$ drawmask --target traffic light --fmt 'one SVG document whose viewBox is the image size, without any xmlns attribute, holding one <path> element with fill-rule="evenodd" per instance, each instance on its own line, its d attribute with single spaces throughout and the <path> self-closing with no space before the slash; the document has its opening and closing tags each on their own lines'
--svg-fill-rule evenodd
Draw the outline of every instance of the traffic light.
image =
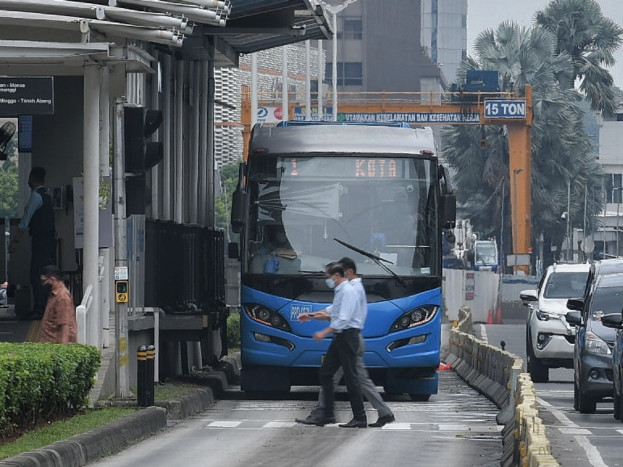
<svg viewBox="0 0 623 467">
<path fill-rule="evenodd" d="M 125 172 L 136 174 L 144 173 L 162 160 L 163 154 L 163 146 L 161 142 L 156 142 L 148 141 L 154 132 L 158 129 L 161 124 L 163 119 L 162 112 L 158 110 L 152 110 L 137 106 L 124 106 L 124 138 L 125 160 Z"/>
<path fill-rule="evenodd" d="M 116 288 L 116 302 L 121 303 L 127 303 L 129 300 L 129 284 L 127 280 L 119 280 L 115 282 Z"/>
</svg>

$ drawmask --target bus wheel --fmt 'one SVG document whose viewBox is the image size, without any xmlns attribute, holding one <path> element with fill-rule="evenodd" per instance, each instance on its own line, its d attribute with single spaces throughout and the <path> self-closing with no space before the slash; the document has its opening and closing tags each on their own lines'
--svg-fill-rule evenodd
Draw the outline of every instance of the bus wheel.
<svg viewBox="0 0 623 467">
<path fill-rule="evenodd" d="M 431 395 L 429 394 L 409 394 L 411 401 L 418 402 L 428 402 L 430 398 Z"/>
</svg>

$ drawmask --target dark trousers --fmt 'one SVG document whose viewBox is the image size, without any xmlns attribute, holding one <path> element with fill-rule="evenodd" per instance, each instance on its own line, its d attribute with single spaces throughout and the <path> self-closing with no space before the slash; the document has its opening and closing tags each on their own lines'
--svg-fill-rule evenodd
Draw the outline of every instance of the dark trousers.
<svg viewBox="0 0 623 467">
<path fill-rule="evenodd" d="M 364 407 L 362 392 L 357 373 L 356 365 L 357 361 L 357 353 L 360 343 L 359 329 L 349 329 L 335 335 L 330 345 L 320 370 L 320 382 L 322 386 L 324 398 L 324 413 L 326 418 L 334 417 L 334 397 L 333 376 L 340 366 L 343 368 L 345 381 L 350 400 L 351 409 L 356 420 L 366 420 L 366 415 Z"/>
<path fill-rule="evenodd" d="M 38 315 L 43 315 L 45 307 L 47 301 L 48 293 L 41 283 L 40 278 L 40 270 L 45 266 L 52 264 L 56 264 L 55 257 L 56 243 L 54 237 L 31 237 L 31 244 L 30 280 L 34 299 L 33 314 Z"/>
</svg>

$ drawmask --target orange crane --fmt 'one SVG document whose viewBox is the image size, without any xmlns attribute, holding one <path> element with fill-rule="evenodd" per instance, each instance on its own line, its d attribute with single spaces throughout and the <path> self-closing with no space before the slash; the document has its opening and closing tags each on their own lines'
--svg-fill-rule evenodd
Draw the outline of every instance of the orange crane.
<svg viewBox="0 0 623 467">
<path fill-rule="evenodd" d="M 515 270 L 529 274 L 529 257 L 532 251 L 530 243 L 531 233 L 531 140 L 530 131 L 533 117 L 532 88 L 527 85 L 523 96 L 519 97 L 515 92 L 451 92 L 435 93 L 431 92 L 417 93 L 391 92 L 361 93 L 342 93 L 338 94 L 340 121 L 361 121 L 374 122 L 405 121 L 420 126 L 457 124 L 506 125 L 509 145 L 509 168 L 513 257 L 508 261 L 515 266 Z M 245 158 L 251 127 L 251 114 L 250 93 L 244 92 L 242 107 L 242 118 Z M 267 99 L 258 98 L 258 108 L 278 108 L 281 102 L 274 93 Z M 297 111 L 299 104 L 292 104 L 288 110 L 288 119 L 304 119 L 304 115 Z M 296 101 L 295 95 L 288 102 Z"/>
</svg>

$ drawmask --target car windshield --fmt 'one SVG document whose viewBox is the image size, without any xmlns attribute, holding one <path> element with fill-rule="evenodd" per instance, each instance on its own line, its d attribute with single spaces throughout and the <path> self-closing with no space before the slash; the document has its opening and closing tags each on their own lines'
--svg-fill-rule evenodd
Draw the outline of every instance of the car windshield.
<svg viewBox="0 0 623 467">
<path fill-rule="evenodd" d="M 620 312 L 623 307 L 623 287 L 596 287 L 590 306 L 590 311 L 592 319 L 599 319 L 606 314 Z"/>
<path fill-rule="evenodd" d="M 543 297 L 553 299 L 575 298 L 583 296 L 586 284 L 588 272 L 555 272 L 550 275 L 546 285 Z"/>
</svg>

